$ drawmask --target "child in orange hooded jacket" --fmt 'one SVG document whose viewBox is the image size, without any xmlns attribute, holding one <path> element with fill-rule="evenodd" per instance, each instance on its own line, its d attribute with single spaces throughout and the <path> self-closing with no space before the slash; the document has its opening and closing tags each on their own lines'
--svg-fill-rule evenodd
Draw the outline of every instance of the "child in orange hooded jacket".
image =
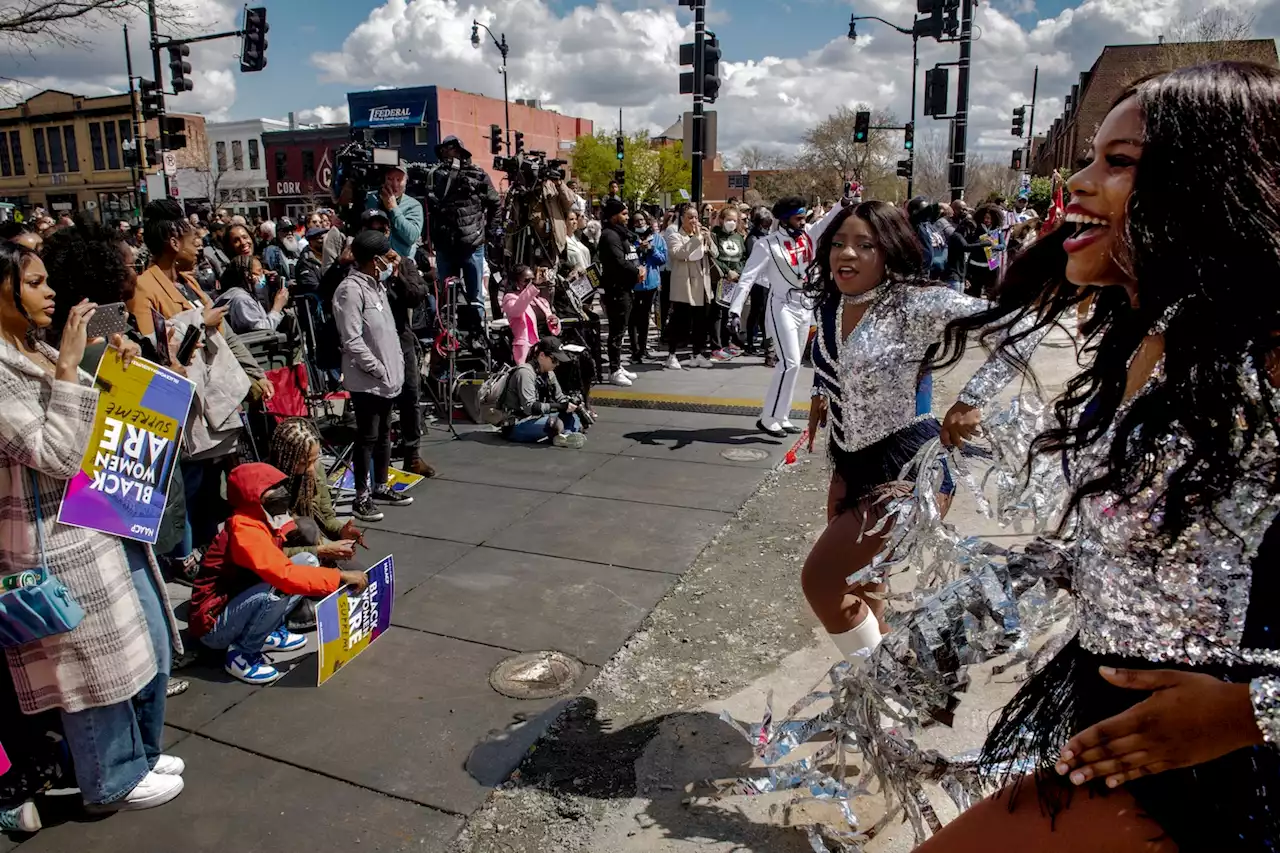
<svg viewBox="0 0 1280 853">
<path fill-rule="evenodd" d="M 313 554 L 299 554 L 291 560 L 283 551 L 284 540 L 294 525 L 288 511 L 291 501 L 286 474 L 266 463 L 248 463 L 234 468 L 228 479 L 227 495 L 234 512 L 205 555 L 194 583 L 189 630 L 209 648 L 227 651 L 225 670 L 234 677 L 249 684 L 270 684 L 283 675 L 264 656 L 264 652 L 292 651 L 306 645 L 306 637 L 285 630 L 284 619 L 304 596 L 325 596 L 347 583 L 361 591 L 368 584 L 365 573 L 321 567 Z"/>
</svg>

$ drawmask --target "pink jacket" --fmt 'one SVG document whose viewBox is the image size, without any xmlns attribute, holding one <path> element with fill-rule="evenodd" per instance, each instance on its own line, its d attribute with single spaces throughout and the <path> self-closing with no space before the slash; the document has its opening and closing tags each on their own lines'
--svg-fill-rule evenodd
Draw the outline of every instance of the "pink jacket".
<svg viewBox="0 0 1280 853">
<path fill-rule="evenodd" d="M 513 362 L 518 365 L 525 361 L 533 344 L 539 339 L 537 324 L 537 311 L 541 311 L 547 320 L 547 325 L 552 334 L 559 334 L 560 324 L 547 301 L 540 296 L 540 292 L 536 284 L 531 284 L 519 293 L 509 292 L 502 295 L 501 306 L 504 314 L 509 322 L 513 337 Z"/>
</svg>

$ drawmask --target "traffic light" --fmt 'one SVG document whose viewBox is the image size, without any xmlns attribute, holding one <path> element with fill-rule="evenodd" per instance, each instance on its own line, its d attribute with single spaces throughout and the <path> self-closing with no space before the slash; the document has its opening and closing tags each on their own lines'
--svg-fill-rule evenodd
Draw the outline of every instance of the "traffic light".
<svg viewBox="0 0 1280 853">
<path fill-rule="evenodd" d="M 924 110 L 925 114 L 935 118 L 947 116 L 948 103 L 949 69 L 936 67 L 925 71 L 924 102 Z"/>
<path fill-rule="evenodd" d="M 911 178 L 913 166 L 912 160 L 908 159 L 897 161 L 897 169 L 896 173 L 898 177 Z"/>
<path fill-rule="evenodd" d="M 147 168 L 151 166 L 156 166 L 160 164 L 160 158 L 158 150 L 158 140 L 149 138 L 144 141 L 144 149 L 146 157 L 145 162 L 140 164 L 143 168 Z"/>
<path fill-rule="evenodd" d="M 613 179 L 620 187 L 625 184 L 625 171 L 621 169 L 614 171 Z"/>
<path fill-rule="evenodd" d="M 860 143 L 867 143 L 869 139 L 870 120 L 871 116 L 870 111 L 861 111 L 856 113 L 855 118 L 854 141 Z"/>
<path fill-rule="evenodd" d="M 514 131 L 515 147 L 515 153 L 517 156 L 523 153 L 525 148 L 523 131 Z"/>
<path fill-rule="evenodd" d="M 245 8 L 240 68 L 242 72 L 254 72 L 263 70 L 267 66 L 266 51 L 268 44 L 266 37 L 269 28 L 267 22 L 267 11 L 264 7 Z"/>
<path fill-rule="evenodd" d="M 1011 169 L 1019 172 L 1023 167 L 1023 157 L 1024 149 L 1020 148 L 1012 150 Z"/>
<path fill-rule="evenodd" d="M 193 90 L 193 82 L 187 77 L 192 71 L 192 66 L 185 58 L 190 55 L 190 47 L 186 44 L 168 45 L 169 65 L 171 72 L 172 91 L 176 95 Z"/>
<path fill-rule="evenodd" d="M 616 138 L 616 158 L 620 163 L 624 160 L 625 152 L 624 138 L 620 133 Z"/>
<path fill-rule="evenodd" d="M 913 149 L 914 133 L 914 122 L 907 122 L 904 127 L 904 149 L 909 151 Z"/>
<path fill-rule="evenodd" d="M 490 142 L 491 154 L 495 156 L 501 154 L 502 144 L 502 128 L 496 124 L 490 124 Z"/>
<path fill-rule="evenodd" d="M 1019 106 L 1013 110 L 1011 134 L 1016 137 L 1022 137 L 1024 132 L 1024 126 L 1026 110 L 1026 106 Z"/>
<path fill-rule="evenodd" d="M 140 80 L 141 108 L 143 119 L 148 120 L 159 117 L 164 111 L 164 97 L 160 86 L 157 82 L 144 79 Z"/>
<path fill-rule="evenodd" d="M 913 34 L 918 37 L 927 37 L 937 39 L 942 39 L 944 32 L 944 0 L 917 0 L 917 11 L 922 17 L 915 19 L 913 27 Z"/>
<path fill-rule="evenodd" d="M 178 116 L 168 116 L 164 117 L 163 139 L 165 150 L 177 150 L 187 147 L 187 137 L 185 133 L 185 118 Z"/>
<path fill-rule="evenodd" d="M 960 26 L 959 14 L 960 0 L 944 0 L 944 8 L 946 12 L 946 18 L 944 24 L 944 30 L 948 37 L 955 38 L 958 34 Z"/>
<path fill-rule="evenodd" d="M 716 101 L 721 85 L 721 81 L 719 77 L 719 65 L 722 54 L 719 45 L 718 39 L 714 33 L 707 33 L 704 43 L 703 70 L 704 74 L 702 94 L 705 101 L 711 103 Z"/>
</svg>

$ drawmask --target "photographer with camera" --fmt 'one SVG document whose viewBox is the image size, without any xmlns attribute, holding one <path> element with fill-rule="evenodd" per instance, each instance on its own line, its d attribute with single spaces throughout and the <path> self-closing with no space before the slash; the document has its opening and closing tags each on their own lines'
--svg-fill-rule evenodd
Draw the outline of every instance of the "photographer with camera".
<svg viewBox="0 0 1280 853">
<path fill-rule="evenodd" d="M 549 436 L 555 446 L 579 449 L 586 444 L 586 436 L 581 433 L 583 422 L 580 406 L 562 391 L 555 374 L 556 365 L 570 362 L 571 358 L 557 336 L 544 336 L 535 344 L 528 360 L 511 370 L 505 381 L 498 406 L 506 416 L 500 431 L 510 441 L 533 444 Z"/>
<path fill-rule="evenodd" d="M 436 255 L 436 270 L 440 280 L 461 276 L 464 282 L 466 296 L 469 302 L 480 305 L 480 312 L 484 314 L 482 287 L 487 223 L 494 218 L 499 208 L 500 198 L 487 173 L 472 162 L 472 154 L 452 135 L 445 138 L 435 149 L 440 165 L 431 175 L 427 200 L 431 216 L 431 239 Z"/>
<path fill-rule="evenodd" d="M 422 203 L 404 193 L 409 175 L 404 166 L 397 165 L 386 172 L 383 185 L 376 191 L 369 191 L 366 196 L 364 211 L 379 210 L 385 213 L 389 228 L 388 234 L 392 249 L 401 257 L 412 258 L 424 226 L 424 215 Z"/>
<path fill-rule="evenodd" d="M 639 260 L 636 237 L 627 226 L 629 214 L 625 203 L 616 198 L 608 198 L 603 205 L 603 223 L 599 247 L 603 300 L 608 322 L 607 348 L 611 383 L 623 387 L 630 386 L 637 375 L 622 368 L 622 340 L 628 331 L 634 290 L 637 284 L 644 281 L 646 272 Z"/>
</svg>

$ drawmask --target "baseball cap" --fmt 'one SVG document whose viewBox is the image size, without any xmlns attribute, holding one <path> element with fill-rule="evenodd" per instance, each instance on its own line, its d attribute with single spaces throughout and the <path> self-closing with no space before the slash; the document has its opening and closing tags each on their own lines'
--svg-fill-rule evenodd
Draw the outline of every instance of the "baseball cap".
<svg viewBox="0 0 1280 853">
<path fill-rule="evenodd" d="M 305 233 L 305 239 L 310 240 L 319 237 L 327 236 L 329 229 L 318 226 L 307 229 Z"/>
<path fill-rule="evenodd" d="M 389 218 L 386 212 L 379 208 L 370 208 L 363 211 L 361 217 L 363 222 L 368 222 L 374 219 L 382 219 L 389 222 Z"/>
<path fill-rule="evenodd" d="M 564 349 L 563 345 L 558 337 L 550 335 L 541 337 L 534 348 L 536 352 L 541 352 L 553 358 L 560 363 L 566 363 L 571 360 L 569 355 Z"/>
</svg>

